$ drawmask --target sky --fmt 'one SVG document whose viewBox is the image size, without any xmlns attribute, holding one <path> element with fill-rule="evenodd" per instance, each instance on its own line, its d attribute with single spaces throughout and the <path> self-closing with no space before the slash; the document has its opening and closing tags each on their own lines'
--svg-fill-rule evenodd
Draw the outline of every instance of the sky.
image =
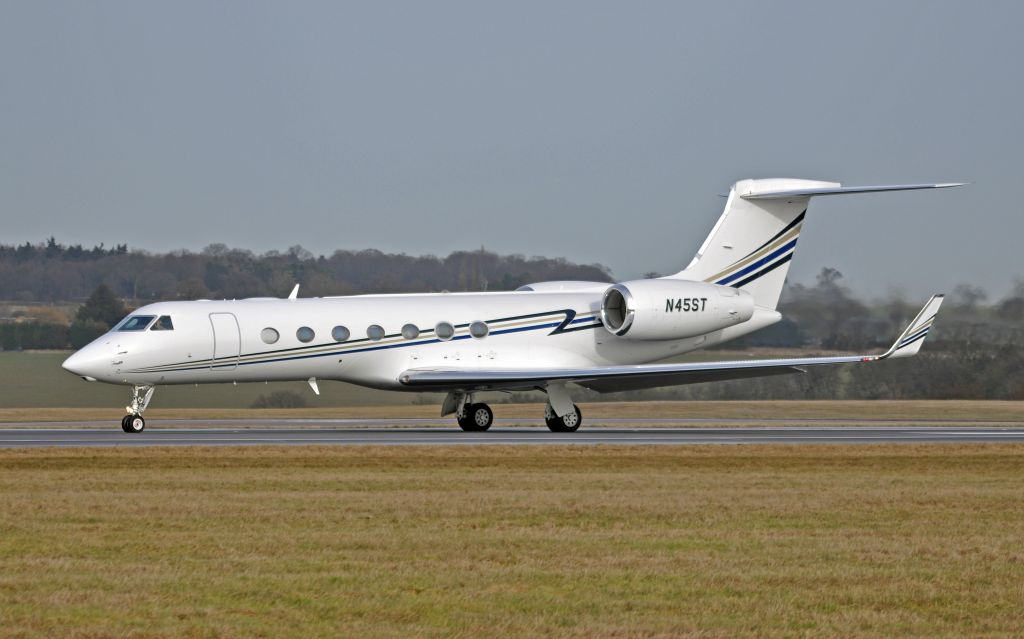
<svg viewBox="0 0 1024 639">
<path fill-rule="evenodd" d="M 259 252 L 301 245 L 317 254 L 369 248 L 420 255 L 478 248 L 606 265 L 619 280 L 683 269 L 717 220 L 730 184 L 751 177 L 798 177 L 861 184 L 968 181 L 971 186 L 951 190 L 820 198 L 811 207 L 789 277 L 809 283 L 823 266 L 838 268 L 851 288 L 873 295 L 924 296 L 969 281 L 1000 297 L 1024 271 L 1020 247 L 1024 229 L 1018 185 L 1024 168 L 1024 3 L 1014 2 L 462 2 L 4 2 L 0 16 L 0 242 L 124 243 L 153 252 L 222 243 Z"/>
</svg>

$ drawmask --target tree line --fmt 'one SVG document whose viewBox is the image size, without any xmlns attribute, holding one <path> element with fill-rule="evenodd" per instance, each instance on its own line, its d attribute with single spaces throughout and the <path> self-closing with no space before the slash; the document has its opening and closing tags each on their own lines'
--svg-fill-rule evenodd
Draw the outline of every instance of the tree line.
<svg viewBox="0 0 1024 639">
<path fill-rule="evenodd" d="M 200 252 L 146 253 L 118 245 L 111 249 L 61 245 L 52 239 L 43 245 L 0 246 L 0 298 L 60 302 L 83 300 L 70 322 L 39 320 L 0 323 L 0 350 L 79 348 L 107 330 L 134 308 L 154 300 L 282 296 L 299 282 L 305 295 L 338 295 L 371 292 L 428 292 L 442 290 L 512 290 L 529 282 L 549 280 L 613 281 L 608 269 L 600 265 L 579 265 L 560 259 L 495 254 L 484 250 L 455 252 L 446 257 L 388 254 L 378 251 L 337 251 L 329 257 L 315 256 L 300 247 L 261 255 L 213 244 Z M 992 301 L 982 288 L 964 283 L 951 291 L 921 356 L 880 366 L 818 368 L 805 375 L 747 380 L 630 393 L 630 397 L 695 399 L 836 398 L 964 398 L 1024 399 L 1024 279 L 1019 280 L 1007 296 Z M 885 349 L 925 302 L 899 295 L 868 301 L 850 291 L 838 270 L 823 268 L 813 284 L 787 283 L 779 306 L 785 318 L 776 325 L 719 347 L 723 349 L 799 349 L 812 353 Z"/>
<path fill-rule="evenodd" d="M 377 250 L 336 251 L 329 256 L 317 256 L 297 245 L 284 252 L 272 251 L 260 254 L 215 243 L 198 252 L 180 251 L 156 253 L 128 249 L 126 245 L 85 249 L 79 245 L 64 245 L 51 238 L 41 245 L 0 245 L 0 299 L 26 303 L 83 302 L 101 283 L 134 306 L 160 300 L 193 299 L 236 299 L 248 297 L 286 295 L 297 282 L 302 285 L 303 295 L 316 296 L 374 293 L 486 290 L 512 290 L 528 282 L 561 279 L 611 281 L 610 271 L 602 265 L 578 265 L 562 259 L 497 254 L 484 250 L 456 251 L 445 257 L 385 253 Z"/>
</svg>

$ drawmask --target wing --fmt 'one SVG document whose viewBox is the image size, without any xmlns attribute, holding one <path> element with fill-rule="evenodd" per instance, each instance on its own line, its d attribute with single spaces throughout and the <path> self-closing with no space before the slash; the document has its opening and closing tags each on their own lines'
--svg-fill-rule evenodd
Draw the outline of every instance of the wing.
<svg viewBox="0 0 1024 639">
<path fill-rule="evenodd" d="M 912 356 L 919 351 L 942 302 L 943 295 L 934 295 L 889 349 L 881 355 L 869 355 L 707 362 L 652 365 L 603 366 L 577 368 L 496 369 L 450 368 L 410 369 L 399 375 L 401 384 L 426 390 L 511 390 L 543 387 L 552 382 L 573 382 L 600 392 L 608 392 L 796 373 L 813 366 L 850 363 L 860 363 Z"/>
</svg>

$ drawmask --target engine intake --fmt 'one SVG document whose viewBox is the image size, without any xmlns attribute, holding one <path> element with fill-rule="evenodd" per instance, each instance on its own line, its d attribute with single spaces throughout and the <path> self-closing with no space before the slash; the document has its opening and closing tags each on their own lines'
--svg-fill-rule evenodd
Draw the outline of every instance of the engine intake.
<svg viewBox="0 0 1024 639">
<path fill-rule="evenodd" d="M 747 292 L 731 287 L 684 280 L 652 279 L 626 282 L 613 285 L 606 290 L 602 298 L 601 315 L 605 328 L 616 336 L 639 340 L 668 340 L 694 337 L 748 321 L 754 313 L 753 297 Z"/>
</svg>

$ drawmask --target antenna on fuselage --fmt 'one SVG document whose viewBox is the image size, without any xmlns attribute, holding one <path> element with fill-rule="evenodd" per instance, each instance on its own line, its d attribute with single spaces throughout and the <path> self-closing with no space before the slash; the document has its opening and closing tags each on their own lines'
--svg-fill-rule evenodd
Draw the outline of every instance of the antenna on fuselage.
<svg viewBox="0 0 1024 639">
<path fill-rule="evenodd" d="M 289 300 L 293 300 L 297 299 L 298 292 L 299 290 L 300 284 L 297 283 L 292 290 L 288 297 Z"/>
</svg>

